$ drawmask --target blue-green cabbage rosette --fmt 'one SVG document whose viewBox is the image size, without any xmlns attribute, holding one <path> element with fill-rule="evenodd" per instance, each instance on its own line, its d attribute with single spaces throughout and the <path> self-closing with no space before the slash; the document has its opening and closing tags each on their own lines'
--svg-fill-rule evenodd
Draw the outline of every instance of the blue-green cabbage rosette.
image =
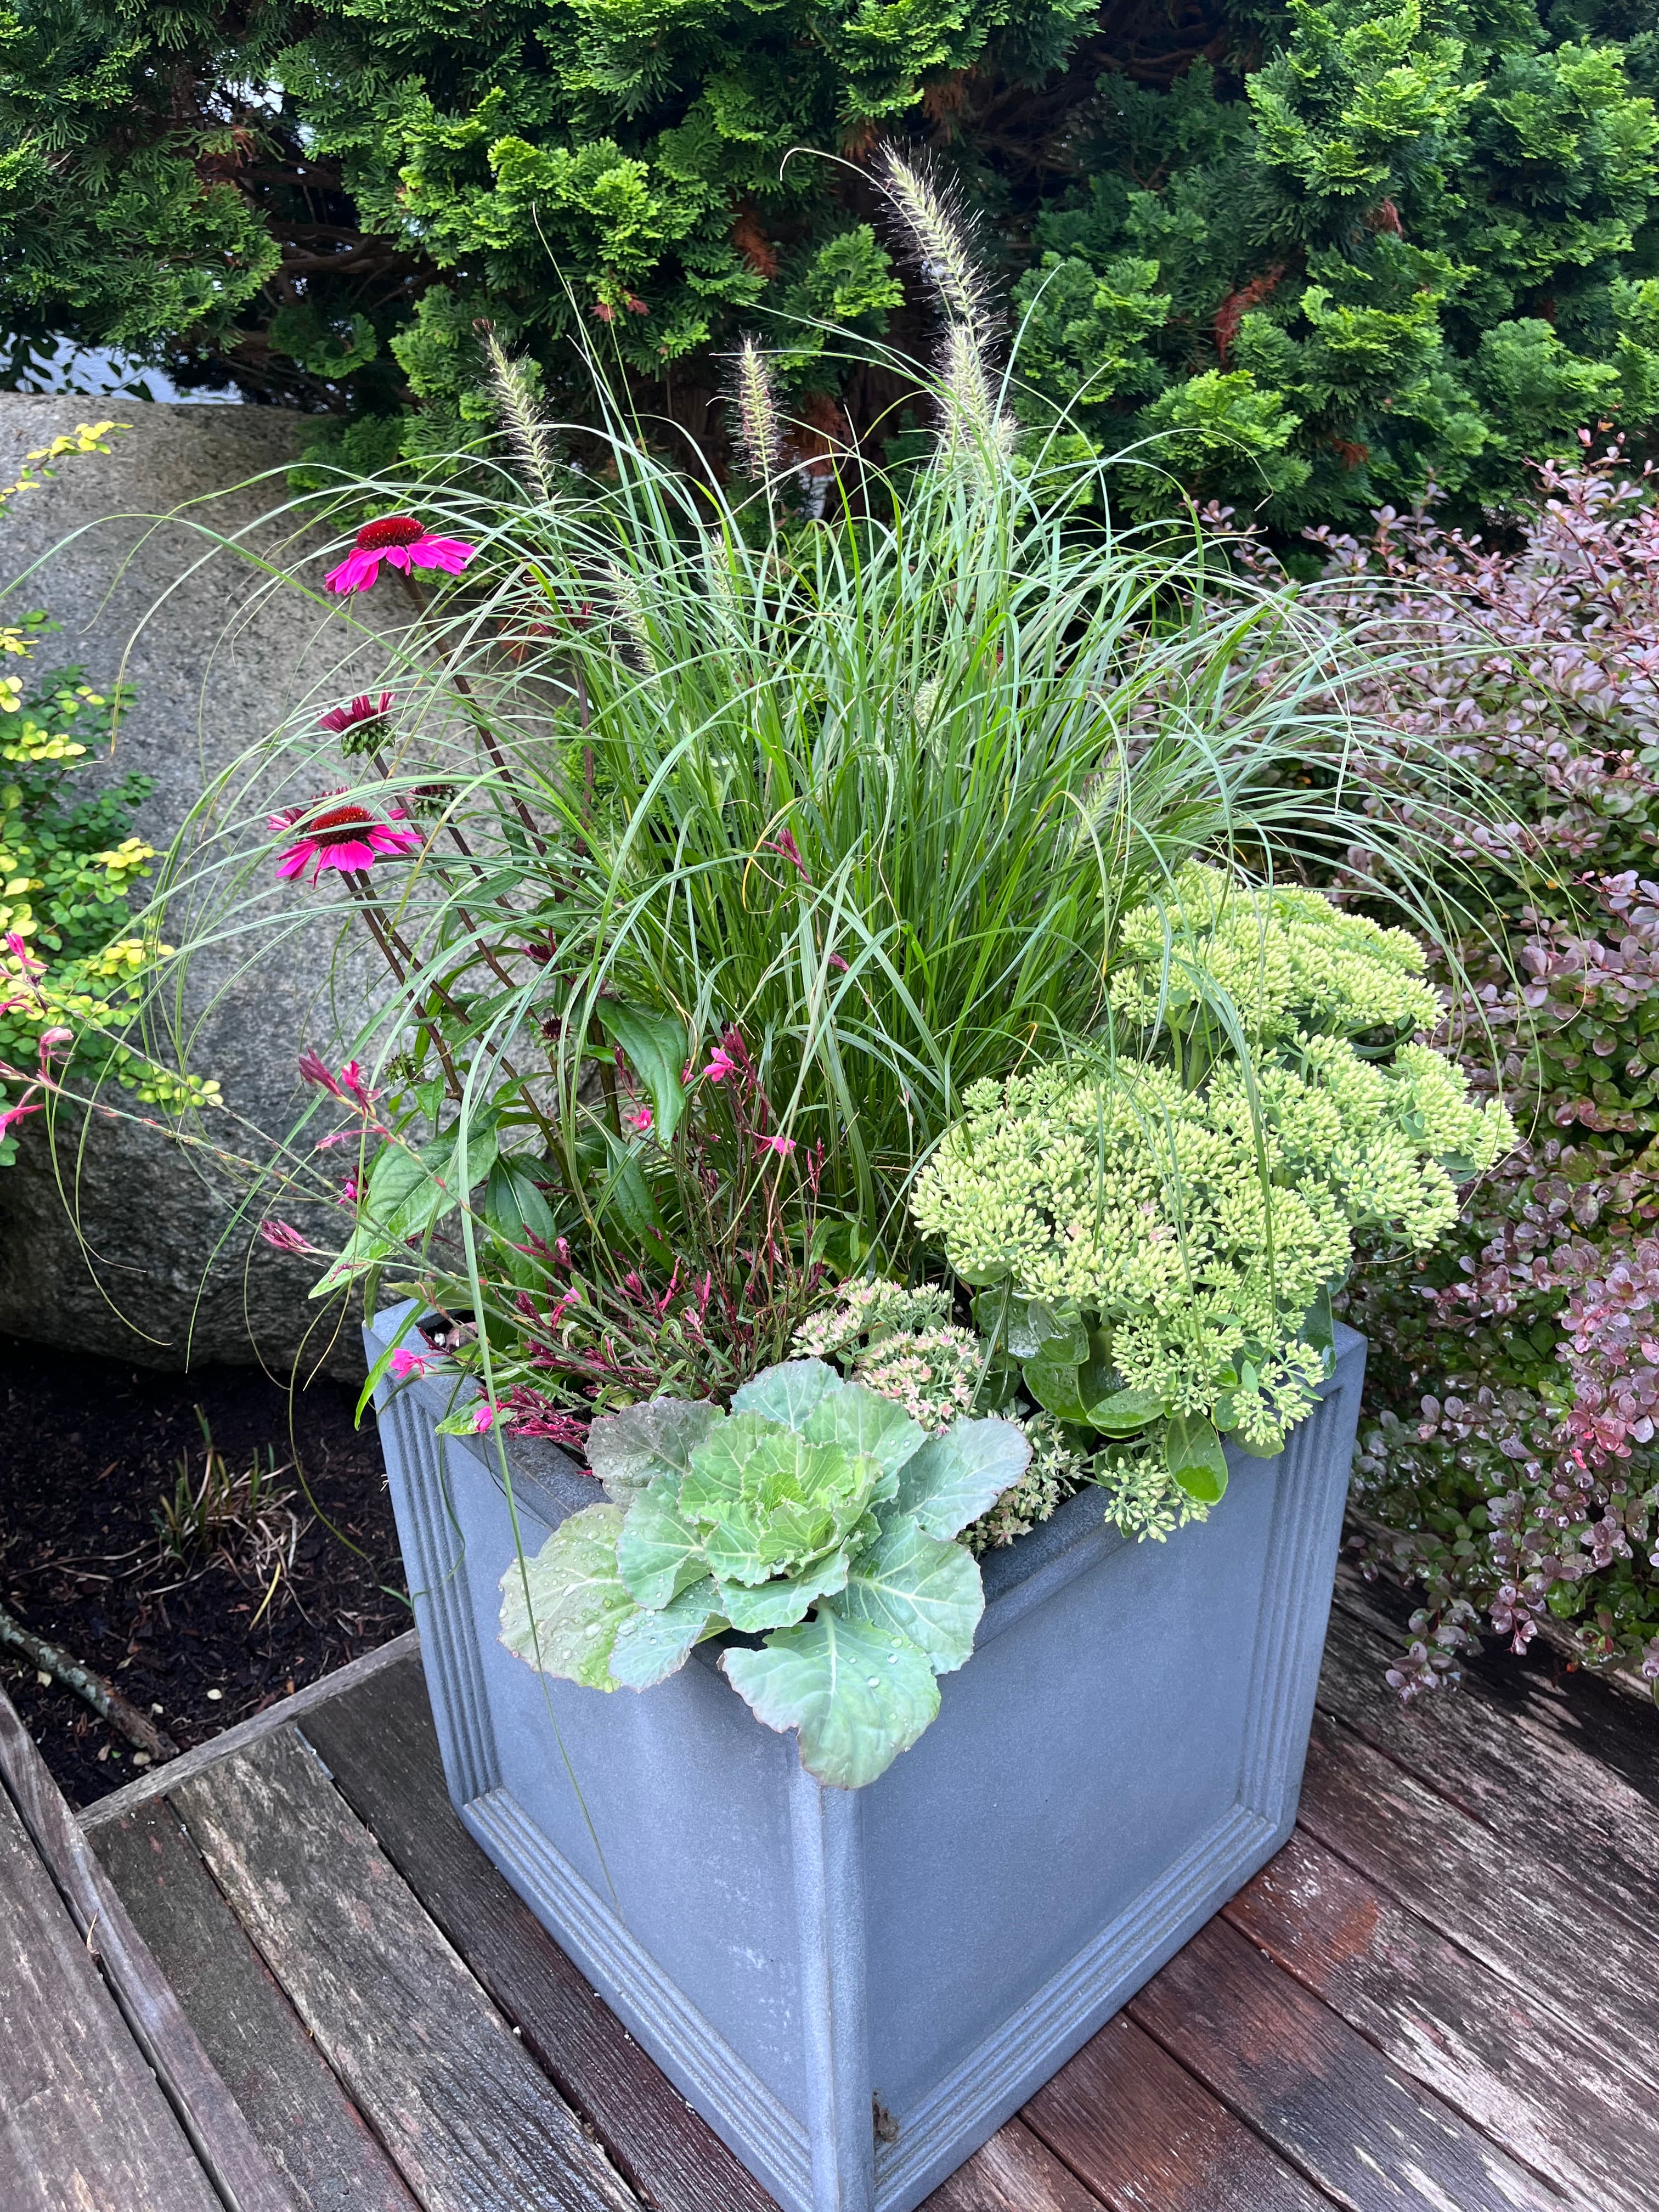
<svg viewBox="0 0 1659 2212">
<path fill-rule="evenodd" d="M 592 1422 L 588 1455 L 609 1501 L 570 1516 L 533 1559 L 514 1562 L 502 1578 L 501 1643 L 541 1671 L 596 1689 L 647 1689 L 680 1668 L 697 1643 L 729 1629 L 763 1640 L 728 1646 L 720 1662 L 729 1680 L 767 1726 L 798 1731 L 802 1765 L 823 1783 L 853 1789 L 872 1781 L 930 1725 L 939 1707 L 937 1678 L 967 1661 L 984 1601 L 977 1563 L 956 1537 L 1024 1473 L 1030 1445 L 1018 1427 L 1002 1419 L 962 1419 L 933 1437 L 895 1403 L 813 1358 L 770 1368 L 735 1393 L 729 1414 L 710 1403 L 662 1397 Z"/>
</svg>

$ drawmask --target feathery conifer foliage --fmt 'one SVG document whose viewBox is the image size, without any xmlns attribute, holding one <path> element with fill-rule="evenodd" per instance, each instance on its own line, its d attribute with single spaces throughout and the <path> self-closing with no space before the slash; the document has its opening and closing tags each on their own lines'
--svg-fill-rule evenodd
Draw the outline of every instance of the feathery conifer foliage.
<svg viewBox="0 0 1659 2212">
<path fill-rule="evenodd" d="M 774 5 L 689 0 L 670 11 L 591 0 L 518 0 L 464 13 L 428 0 L 188 0 L 138 10 L 126 0 L 7 0 L 0 8 L 0 326 L 121 347 L 185 379 L 231 375 L 245 392 L 333 411 L 350 463 L 445 452 L 494 422 L 481 318 L 534 366 L 562 416 L 592 404 L 574 335 L 603 336 L 645 406 L 720 451 L 726 355 L 754 328 L 773 352 L 797 450 L 857 441 L 877 461 L 907 415 L 907 383 L 836 332 L 913 349 L 931 319 L 931 288 L 894 266 L 875 167 L 883 141 L 924 148 L 982 216 L 980 246 L 995 292 L 1030 319 L 1023 413 L 1061 405 L 1101 451 L 1157 440 L 1139 496 L 1152 507 L 1186 488 L 1258 507 L 1279 531 L 1410 502 L 1431 478 L 1469 507 L 1522 489 L 1524 460 L 1565 450 L 1578 427 L 1606 417 L 1644 438 L 1659 417 L 1659 40 L 1648 0 L 1204 0 L 1177 12 L 1142 0 L 1001 0 Z"/>
</svg>

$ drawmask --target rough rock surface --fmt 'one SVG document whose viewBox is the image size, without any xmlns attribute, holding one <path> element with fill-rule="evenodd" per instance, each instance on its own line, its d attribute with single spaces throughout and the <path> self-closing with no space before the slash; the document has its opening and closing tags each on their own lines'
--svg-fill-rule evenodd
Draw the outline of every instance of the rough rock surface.
<svg viewBox="0 0 1659 2212">
<path fill-rule="evenodd" d="M 64 626 L 37 653 L 37 666 L 77 660 L 104 686 L 121 673 L 137 692 L 100 775 L 139 769 L 154 781 L 138 831 L 164 853 L 210 781 L 289 712 L 349 686 L 343 626 L 299 592 L 276 588 L 252 561 L 214 549 L 213 536 L 245 532 L 289 497 L 282 469 L 307 439 L 307 418 L 278 410 L 185 403 L 111 405 L 82 397 L 0 396 L 0 483 L 11 483 L 24 454 L 81 421 L 114 413 L 131 421 L 111 456 L 65 459 L 52 481 L 0 509 L 0 583 L 11 583 L 5 613 L 41 606 Z M 317 1266 L 273 1253 L 253 1235 L 258 1212 L 207 1152 L 190 1153 L 140 1126 L 95 1117 L 59 1136 L 55 1164 L 40 1118 L 24 1126 L 21 1158 L 0 1176 L 0 1328 L 28 1339 L 124 1356 L 153 1368 L 260 1360 L 283 1372 L 302 1350 L 342 1373 L 362 1364 L 354 1327 L 306 1302 Z M 337 962 L 326 932 L 316 929 L 255 957 L 227 948 L 193 966 L 189 982 L 192 1067 L 218 1076 L 233 1113 L 209 1117 L 204 1133 L 251 1158 L 291 1125 L 298 1108 L 295 1060 L 303 1042 L 326 1048 L 351 1027 L 373 978 L 355 955 Z M 305 552 L 292 516 L 246 542 L 291 564 Z"/>
</svg>

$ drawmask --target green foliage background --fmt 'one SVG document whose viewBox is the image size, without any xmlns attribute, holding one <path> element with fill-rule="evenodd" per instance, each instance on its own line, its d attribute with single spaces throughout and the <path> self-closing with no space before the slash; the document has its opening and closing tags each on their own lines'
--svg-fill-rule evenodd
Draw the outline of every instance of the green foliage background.
<svg viewBox="0 0 1659 2212">
<path fill-rule="evenodd" d="M 1158 459 L 1201 495 L 1260 506 L 1279 530 L 1411 500 L 1431 476 L 1466 507 L 1518 493 L 1523 465 L 1603 418 L 1647 441 L 1659 416 L 1659 36 L 1650 0 L 13 0 L 0 8 L 0 326 L 120 347 L 189 380 L 231 374 L 246 392 L 328 410 L 356 464 L 443 447 L 489 415 L 476 319 L 538 356 L 556 401 L 586 395 L 571 337 L 599 337 L 627 368 L 644 403 L 719 447 L 723 349 L 747 326 L 789 348 L 789 392 L 809 436 L 885 441 L 908 398 L 901 378 L 848 362 L 816 322 L 914 347 L 927 338 L 881 235 L 866 164 L 883 137 L 930 147 L 983 217 L 983 247 L 1030 331 L 1024 412 L 1058 401 L 1104 449 L 1155 436 Z M 1148 475 L 1140 502 L 1162 504 L 1168 489 Z"/>
</svg>

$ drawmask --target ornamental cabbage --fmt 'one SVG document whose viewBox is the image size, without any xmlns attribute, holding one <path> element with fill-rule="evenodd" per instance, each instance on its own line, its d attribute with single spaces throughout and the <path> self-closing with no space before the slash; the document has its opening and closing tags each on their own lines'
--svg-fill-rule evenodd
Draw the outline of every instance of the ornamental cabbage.
<svg viewBox="0 0 1659 2212">
<path fill-rule="evenodd" d="M 730 1414 L 710 1403 L 661 1397 L 592 1423 L 588 1457 L 611 1501 L 570 1516 L 532 1560 L 514 1562 L 502 1579 L 501 1643 L 532 1666 L 592 1688 L 645 1690 L 678 1670 L 700 1641 L 730 1629 L 764 1642 L 728 1646 L 720 1662 L 729 1680 L 769 1727 L 798 1730 L 802 1764 L 823 1783 L 852 1789 L 872 1780 L 928 1726 L 939 1707 L 936 1679 L 967 1660 L 984 1600 L 974 1556 L 953 1539 L 1024 1474 L 1030 1445 L 1012 1421 L 963 1419 L 931 1437 L 900 1406 L 814 1358 L 767 1369 L 734 1394 Z"/>
</svg>

